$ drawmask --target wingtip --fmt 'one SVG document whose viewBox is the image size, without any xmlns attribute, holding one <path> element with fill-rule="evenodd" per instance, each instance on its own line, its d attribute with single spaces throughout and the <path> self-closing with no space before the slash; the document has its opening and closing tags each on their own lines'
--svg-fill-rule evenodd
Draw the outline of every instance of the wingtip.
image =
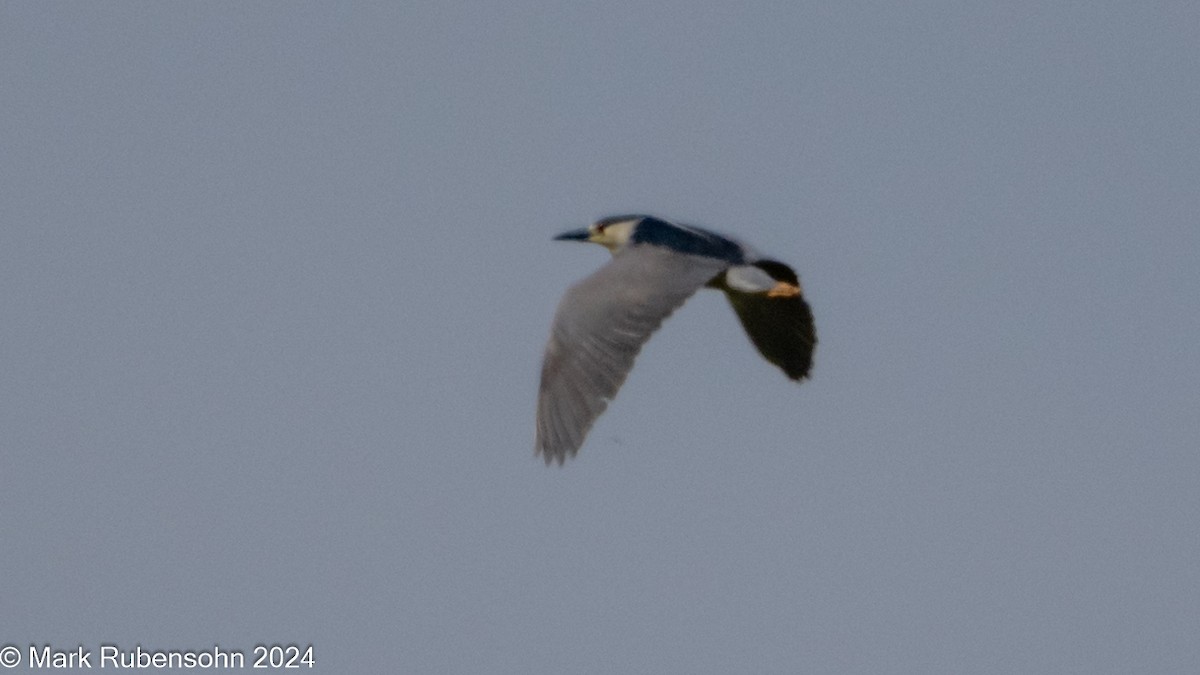
<svg viewBox="0 0 1200 675">
<path fill-rule="evenodd" d="M 543 458 L 544 464 L 548 467 L 556 463 L 560 467 L 564 466 L 567 456 L 565 451 L 556 451 L 537 445 L 535 448 L 535 457 Z"/>
<path fill-rule="evenodd" d="M 807 380 L 811 379 L 813 365 L 810 352 L 810 357 L 799 364 L 778 364 L 788 378 L 798 383 L 802 383 Z"/>
</svg>

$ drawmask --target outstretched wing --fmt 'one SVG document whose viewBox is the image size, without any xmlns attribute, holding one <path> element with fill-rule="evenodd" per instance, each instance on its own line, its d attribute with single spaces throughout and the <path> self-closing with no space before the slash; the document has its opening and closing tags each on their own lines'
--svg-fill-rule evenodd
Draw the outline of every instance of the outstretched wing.
<svg viewBox="0 0 1200 675">
<path fill-rule="evenodd" d="M 623 384 L 641 348 L 664 320 L 698 289 L 724 269 L 728 263 L 713 258 L 676 253 L 660 246 L 634 245 L 619 252 L 610 262 L 569 289 L 558 307 L 544 357 L 538 402 L 535 450 L 548 464 L 555 459 L 561 464 L 568 455 L 575 456 L 591 426 Z"/>
<path fill-rule="evenodd" d="M 727 289 L 727 295 L 746 332 L 755 346 L 766 360 L 781 368 L 790 379 L 799 380 L 806 378 L 811 368 L 813 352 L 817 341 L 811 308 L 803 298 L 797 274 L 785 264 L 769 260 L 760 260 L 752 264 L 766 272 L 786 289 L 783 293 L 748 293 Z"/>
</svg>

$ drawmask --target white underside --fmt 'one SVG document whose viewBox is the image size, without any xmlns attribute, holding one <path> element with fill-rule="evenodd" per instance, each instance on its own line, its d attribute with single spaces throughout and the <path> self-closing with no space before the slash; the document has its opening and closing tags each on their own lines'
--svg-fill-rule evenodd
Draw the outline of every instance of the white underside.
<svg viewBox="0 0 1200 675">
<path fill-rule="evenodd" d="M 766 292 L 775 287 L 776 281 L 760 268 L 749 265 L 730 267 L 725 274 L 725 283 L 733 290 L 748 293 L 759 293 Z"/>
</svg>

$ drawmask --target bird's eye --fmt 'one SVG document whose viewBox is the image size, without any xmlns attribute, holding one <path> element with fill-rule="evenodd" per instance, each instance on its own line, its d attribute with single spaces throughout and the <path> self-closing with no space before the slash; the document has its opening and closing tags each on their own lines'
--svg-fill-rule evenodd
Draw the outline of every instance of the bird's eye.
<svg viewBox="0 0 1200 675">
<path fill-rule="evenodd" d="M 596 224 L 595 229 L 598 234 L 602 234 L 605 230 L 607 228 L 608 224 Z"/>
</svg>

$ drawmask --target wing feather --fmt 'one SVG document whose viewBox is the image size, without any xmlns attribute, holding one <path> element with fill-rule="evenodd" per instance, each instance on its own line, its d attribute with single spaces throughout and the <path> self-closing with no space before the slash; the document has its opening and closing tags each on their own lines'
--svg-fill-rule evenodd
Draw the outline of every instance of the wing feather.
<svg viewBox="0 0 1200 675">
<path fill-rule="evenodd" d="M 677 253 L 654 245 L 634 245 L 619 252 L 610 262 L 569 289 L 559 304 L 545 352 L 538 400 L 535 450 L 548 464 L 576 454 L 592 425 L 622 385 L 643 345 L 665 320 L 694 293 L 723 270 L 728 264 L 718 259 Z"/>
<path fill-rule="evenodd" d="M 745 293 L 726 287 L 726 293 L 748 336 L 765 359 L 782 369 L 788 377 L 794 380 L 801 380 L 808 376 L 817 340 L 812 312 L 802 294 L 772 297 L 766 293 Z M 799 287 L 799 281 L 795 272 L 781 263 L 765 260 L 754 263 L 777 280 Z"/>
</svg>

